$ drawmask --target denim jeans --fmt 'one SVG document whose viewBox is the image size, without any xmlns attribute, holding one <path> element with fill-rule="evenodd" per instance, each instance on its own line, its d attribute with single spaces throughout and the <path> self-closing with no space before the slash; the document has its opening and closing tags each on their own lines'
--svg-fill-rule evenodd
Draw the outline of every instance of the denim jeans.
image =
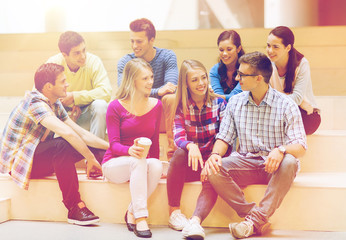
<svg viewBox="0 0 346 240">
<path fill-rule="evenodd" d="M 78 178 L 75 166 L 75 163 L 85 158 L 64 139 L 59 137 L 39 143 L 34 153 L 32 169 L 30 177 L 32 179 L 36 179 L 45 177 L 55 173 L 63 196 L 63 202 L 67 209 L 69 209 L 81 201 L 79 190 Z M 98 161 L 101 162 L 105 153 L 105 150 L 93 148 L 89 147 L 89 148 L 93 153 Z"/>
<path fill-rule="evenodd" d="M 209 175 L 209 180 L 217 193 L 236 211 L 239 216 L 252 221 L 256 229 L 259 229 L 262 225 L 266 223 L 280 205 L 283 199 L 289 190 L 293 182 L 297 172 L 299 163 L 298 159 L 289 154 L 286 154 L 277 171 L 272 174 L 265 172 L 264 160 L 261 158 L 247 158 L 234 155 L 222 159 L 222 165 L 220 168 L 220 173 Z M 245 200 L 241 187 L 253 184 L 268 184 L 265 194 L 258 207 L 255 202 L 249 203 Z"/>
<path fill-rule="evenodd" d="M 133 213 L 134 217 L 137 219 L 143 217 L 148 217 L 147 200 L 152 193 L 153 193 L 157 186 L 162 174 L 162 164 L 160 160 L 153 158 L 144 159 L 140 159 L 130 156 L 123 156 L 111 159 L 105 163 L 104 163 L 102 167 L 104 175 L 109 182 L 118 183 L 122 183 L 130 181 L 130 191 L 132 200 L 128 208 L 129 212 Z"/>
<path fill-rule="evenodd" d="M 96 99 L 89 105 L 81 107 L 81 114 L 77 121 L 77 124 L 94 134 L 102 139 L 105 139 L 106 131 L 106 113 L 108 105 L 108 104 L 105 100 L 97 99 Z"/>
<path fill-rule="evenodd" d="M 167 175 L 167 188 L 168 200 L 169 206 L 174 207 L 180 207 L 180 202 L 183 188 L 185 182 L 200 181 L 200 176 L 201 170 L 199 165 L 198 171 L 193 171 L 191 167 L 188 167 L 188 152 L 182 149 L 178 148 L 175 152 L 171 160 Z M 217 198 L 217 194 L 211 185 L 208 181 L 202 183 L 202 189 L 199 195 L 196 206 L 193 216 L 197 216 L 203 221 L 208 215 L 212 209 L 216 202 Z"/>
</svg>

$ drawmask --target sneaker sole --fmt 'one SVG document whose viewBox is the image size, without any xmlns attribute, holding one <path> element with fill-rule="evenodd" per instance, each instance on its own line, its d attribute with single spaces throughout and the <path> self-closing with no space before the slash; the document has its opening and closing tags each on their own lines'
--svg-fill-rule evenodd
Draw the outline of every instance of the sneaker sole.
<svg viewBox="0 0 346 240">
<path fill-rule="evenodd" d="M 184 235 L 185 238 L 195 240 L 204 240 L 205 236 L 197 234 L 192 234 L 190 235 Z"/>
<path fill-rule="evenodd" d="M 94 219 L 86 221 L 81 221 L 73 219 L 68 219 L 67 222 L 71 224 L 80 225 L 82 226 L 91 225 L 99 222 L 99 218 L 95 219 Z"/>
<path fill-rule="evenodd" d="M 267 232 L 268 232 L 269 228 L 270 229 L 271 224 L 272 223 L 268 222 L 263 225 L 261 227 L 257 232 L 257 234 L 262 235 Z"/>
<path fill-rule="evenodd" d="M 182 231 L 184 227 L 176 227 L 169 223 L 168 222 L 168 226 L 172 229 L 178 231 Z"/>
</svg>

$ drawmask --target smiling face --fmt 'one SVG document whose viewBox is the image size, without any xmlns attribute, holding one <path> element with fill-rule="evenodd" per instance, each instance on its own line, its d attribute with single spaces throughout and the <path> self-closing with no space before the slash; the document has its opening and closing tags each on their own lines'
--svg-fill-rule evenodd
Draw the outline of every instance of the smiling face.
<svg viewBox="0 0 346 240">
<path fill-rule="evenodd" d="M 154 82 L 153 77 L 153 72 L 148 68 L 142 68 L 137 76 L 135 80 L 135 84 L 136 92 L 142 94 L 147 97 L 150 95 L 153 83 Z"/>
<path fill-rule="evenodd" d="M 207 73 L 201 69 L 192 69 L 188 71 L 187 76 L 187 86 L 192 99 L 197 100 L 204 99 L 205 95 L 208 90 L 208 83 L 209 85 L 208 77 Z"/>
<path fill-rule="evenodd" d="M 288 61 L 289 53 L 290 49 L 291 51 L 291 46 L 289 43 L 286 47 L 282 42 L 282 39 L 272 34 L 271 33 L 268 37 L 267 41 L 267 45 L 266 49 L 268 56 L 272 62 L 277 63 L 278 63 L 282 61 Z"/>
<path fill-rule="evenodd" d="M 234 45 L 231 39 L 227 39 L 220 42 L 218 46 L 219 48 L 219 56 L 221 60 L 225 65 L 236 64 L 236 63 L 238 60 L 238 54 L 241 49 L 241 47 L 240 45 L 237 49 L 236 45 Z"/>
<path fill-rule="evenodd" d="M 65 77 L 64 71 L 57 76 L 55 81 L 55 85 L 54 85 L 50 83 L 47 84 L 51 84 L 51 92 L 53 96 L 57 98 L 61 98 L 66 97 L 66 95 L 67 87 L 69 86 L 66 80 L 66 75 Z"/>
<path fill-rule="evenodd" d="M 149 40 L 147 36 L 145 31 L 135 32 L 131 31 L 130 34 L 130 36 L 131 46 L 136 57 L 140 58 L 144 58 L 146 61 L 146 57 L 150 56 L 153 49 L 154 38 L 153 38 Z"/>
<path fill-rule="evenodd" d="M 71 48 L 70 52 L 68 55 L 65 53 L 64 52 L 62 53 L 65 59 L 67 64 L 71 71 L 76 71 L 81 67 L 85 65 L 86 61 L 86 47 L 85 42 L 83 42 L 78 45 L 78 46 Z"/>
</svg>

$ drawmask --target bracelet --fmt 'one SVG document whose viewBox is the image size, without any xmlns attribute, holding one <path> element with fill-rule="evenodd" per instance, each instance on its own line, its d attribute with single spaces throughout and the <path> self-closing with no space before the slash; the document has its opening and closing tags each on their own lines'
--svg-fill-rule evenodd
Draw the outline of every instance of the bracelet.
<svg viewBox="0 0 346 240">
<path fill-rule="evenodd" d="M 216 152 L 211 152 L 213 153 L 210 153 L 209 157 L 214 154 L 221 156 L 220 155 L 220 154 Z"/>
</svg>

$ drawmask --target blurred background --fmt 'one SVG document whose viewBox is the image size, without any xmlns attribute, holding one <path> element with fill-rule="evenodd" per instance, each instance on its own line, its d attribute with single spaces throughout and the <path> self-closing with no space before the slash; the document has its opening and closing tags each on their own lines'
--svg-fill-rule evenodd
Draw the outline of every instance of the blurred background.
<svg viewBox="0 0 346 240">
<path fill-rule="evenodd" d="M 228 29 L 233 28 L 270 28 L 280 25 L 285 25 L 290 27 L 346 25 L 346 0 L 340 0 L 0 0 L 0 33 L 28 33 L 61 32 L 68 30 L 83 32 L 129 31 L 128 25 L 131 21 L 138 18 L 145 17 L 153 22 L 157 30 L 180 30 L 222 28 Z"/>
</svg>

